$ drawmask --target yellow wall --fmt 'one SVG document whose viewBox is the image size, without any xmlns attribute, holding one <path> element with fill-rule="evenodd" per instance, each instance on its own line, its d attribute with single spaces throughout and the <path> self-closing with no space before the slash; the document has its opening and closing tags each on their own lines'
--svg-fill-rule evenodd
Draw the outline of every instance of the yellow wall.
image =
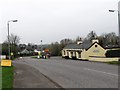
<svg viewBox="0 0 120 90">
<path fill-rule="evenodd" d="M 89 58 L 88 54 L 86 50 L 83 50 L 81 53 L 81 59 L 89 59 Z"/>
<path fill-rule="evenodd" d="M 63 52 L 66 50 L 62 50 L 62 57 L 65 57 L 65 53 Z"/>
<path fill-rule="evenodd" d="M 76 57 L 78 60 L 79 56 L 78 52 L 76 52 L 76 53 Z"/>
<path fill-rule="evenodd" d="M 64 57 L 64 50 L 60 51 L 62 52 L 62 57 Z"/>
<path fill-rule="evenodd" d="M 69 50 L 69 58 L 72 58 L 71 52 Z"/>
<path fill-rule="evenodd" d="M 87 50 L 88 57 L 89 56 L 94 56 L 105 57 L 106 50 L 96 43 L 92 46 L 92 47 Z M 94 46 L 98 45 L 97 46 L 97 47 Z"/>
<path fill-rule="evenodd" d="M 105 57 L 106 50 L 99 45 L 100 44 L 95 43 L 95 44 L 86 51 L 87 50 L 83 50 L 81 54 L 81 59 L 88 59 L 88 61 L 90 56 L 97 57 Z M 97 47 L 94 46 L 97 45 Z"/>
<path fill-rule="evenodd" d="M 62 57 L 69 56 L 69 54 L 70 54 L 68 50 L 64 49 L 62 51 Z"/>
<path fill-rule="evenodd" d="M 90 57 L 89 60 L 90 61 L 103 62 L 108 62 L 115 61 L 119 61 L 120 58 L 96 58 Z"/>
</svg>

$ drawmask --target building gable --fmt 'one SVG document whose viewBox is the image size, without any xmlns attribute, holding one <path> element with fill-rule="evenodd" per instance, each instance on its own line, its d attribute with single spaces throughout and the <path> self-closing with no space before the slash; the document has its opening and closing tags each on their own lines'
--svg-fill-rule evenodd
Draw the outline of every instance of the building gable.
<svg viewBox="0 0 120 90">
<path fill-rule="evenodd" d="M 102 46 L 99 45 L 99 43 L 95 42 L 93 44 L 92 43 L 90 47 L 85 50 L 87 51 L 88 50 L 96 44 L 100 47 L 105 50 Z"/>
<path fill-rule="evenodd" d="M 95 56 L 100 57 L 98 56 L 102 57 L 105 57 L 106 50 L 101 46 L 97 43 L 95 41 L 95 43 L 91 45 L 92 46 L 87 49 L 88 56 Z"/>
</svg>

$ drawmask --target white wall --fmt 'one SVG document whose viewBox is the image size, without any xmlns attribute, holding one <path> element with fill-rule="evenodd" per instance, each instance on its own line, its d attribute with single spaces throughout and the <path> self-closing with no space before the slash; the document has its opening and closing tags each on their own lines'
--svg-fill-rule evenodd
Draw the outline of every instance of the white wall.
<svg viewBox="0 0 120 90">
<path fill-rule="evenodd" d="M 0 55 L 0 61 L 2 59 L 6 59 L 6 55 Z"/>
</svg>

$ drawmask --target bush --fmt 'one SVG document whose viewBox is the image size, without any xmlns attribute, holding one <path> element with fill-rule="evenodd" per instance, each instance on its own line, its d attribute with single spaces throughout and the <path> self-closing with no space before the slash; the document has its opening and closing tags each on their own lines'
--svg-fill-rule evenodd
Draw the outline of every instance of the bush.
<svg viewBox="0 0 120 90">
<path fill-rule="evenodd" d="M 120 50 L 108 50 L 105 55 L 107 56 L 105 57 L 120 57 Z"/>
</svg>

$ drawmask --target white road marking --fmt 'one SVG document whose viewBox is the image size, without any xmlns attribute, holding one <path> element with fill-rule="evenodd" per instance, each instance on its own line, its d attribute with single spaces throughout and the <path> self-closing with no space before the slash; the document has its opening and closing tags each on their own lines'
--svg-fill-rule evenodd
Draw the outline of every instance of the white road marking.
<svg viewBox="0 0 120 90">
<path fill-rule="evenodd" d="M 118 77 L 118 75 L 116 74 L 105 72 L 92 69 L 86 68 L 83 69 L 86 70 L 97 72 L 106 74 L 116 76 Z"/>
</svg>

